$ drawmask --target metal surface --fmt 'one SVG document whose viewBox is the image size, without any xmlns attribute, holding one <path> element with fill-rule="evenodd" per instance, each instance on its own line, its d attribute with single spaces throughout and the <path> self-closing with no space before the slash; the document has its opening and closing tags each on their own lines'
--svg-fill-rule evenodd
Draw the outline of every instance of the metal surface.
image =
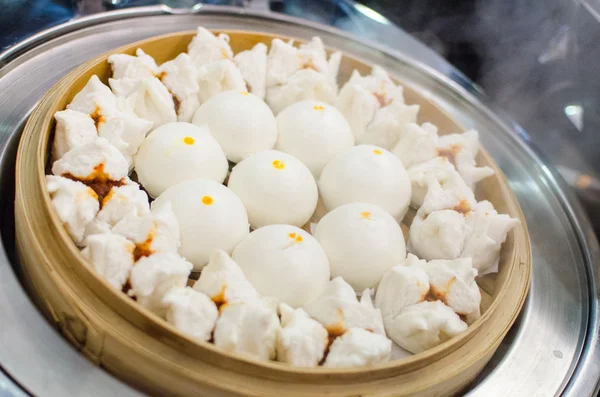
<svg viewBox="0 0 600 397">
<path fill-rule="evenodd" d="M 477 128 L 481 133 L 482 142 L 505 172 L 527 218 L 533 247 L 534 269 L 529 299 L 521 317 L 470 393 L 476 396 L 547 396 L 555 395 L 588 396 L 597 391 L 600 361 L 598 344 L 598 247 L 590 228 L 579 207 L 565 191 L 562 181 L 519 136 L 517 126 L 499 117 L 482 104 L 486 101 L 442 60 L 432 58 L 431 52 L 408 36 L 395 42 L 397 47 L 416 61 L 377 45 L 364 43 L 339 31 L 287 17 L 257 11 L 205 6 L 192 15 L 162 7 L 152 7 L 99 15 L 55 28 L 44 34 L 36 36 L 6 54 L 0 55 L 0 64 L 11 61 L 0 70 L 0 168 L 0 204 L 4 211 L 2 237 L 10 254 L 12 242 L 10 233 L 12 169 L 17 139 L 26 118 L 41 96 L 68 71 L 98 54 L 124 44 L 162 33 L 190 29 L 200 24 L 210 28 L 245 29 L 278 33 L 306 38 L 317 34 L 329 45 L 382 65 L 431 98 L 467 127 Z M 33 394 L 46 396 L 85 395 L 133 395 L 134 391 L 87 361 L 73 349 L 43 320 L 22 290 L 4 249 L 0 253 L 0 363 L 7 373 Z"/>
</svg>

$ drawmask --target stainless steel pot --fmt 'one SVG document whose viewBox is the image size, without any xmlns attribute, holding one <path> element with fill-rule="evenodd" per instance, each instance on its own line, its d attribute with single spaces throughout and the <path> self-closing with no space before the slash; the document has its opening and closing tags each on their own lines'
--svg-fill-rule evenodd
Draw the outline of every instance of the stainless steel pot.
<svg viewBox="0 0 600 397">
<path fill-rule="evenodd" d="M 124 44 L 162 33 L 191 29 L 201 25 L 211 28 L 246 29 L 285 34 L 306 38 L 318 34 L 329 45 L 380 64 L 404 79 L 408 84 L 425 93 L 468 128 L 480 130 L 482 142 L 505 172 L 526 216 L 532 241 L 534 270 L 529 298 L 520 318 L 482 375 L 472 386 L 469 393 L 476 396 L 592 396 L 597 392 L 600 373 L 600 355 L 598 317 L 598 245 L 587 220 L 558 175 L 526 140 L 526 135 L 517 125 L 488 103 L 478 89 L 431 51 L 400 30 L 393 37 L 394 49 L 365 41 L 329 27 L 260 10 L 218 6 L 204 6 L 189 10 L 176 10 L 161 5 L 100 14 L 75 20 L 33 36 L 0 55 L 0 195 L 2 248 L 0 254 L 0 366 L 13 381 L 31 394 L 49 396 L 84 395 L 133 395 L 138 393 L 89 362 L 75 351 L 38 313 L 18 282 L 19 266 L 13 255 L 12 210 L 15 153 L 21 130 L 31 110 L 46 91 L 70 70 L 96 55 Z M 0 376 L 0 395 L 4 384 L 11 384 Z M 10 386 L 5 389 L 18 394 L 17 388 Z"/>
</svg>

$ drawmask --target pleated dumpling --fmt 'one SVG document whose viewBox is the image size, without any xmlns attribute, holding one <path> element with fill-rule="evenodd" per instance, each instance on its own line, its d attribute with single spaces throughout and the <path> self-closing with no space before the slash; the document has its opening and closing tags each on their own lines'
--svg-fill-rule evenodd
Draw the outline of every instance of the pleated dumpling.
<svg viewBox="0 0 600 397">
<path fill-rule="evenodd" d="M 86 114 L 91 118 L 97 130 L 99 136 L 105 139 L 120 151 L 127 161 L 131 168 L 133 164 L 133 156 L 137 151 L 146 134 L 153 126 L 153 122 L 141 118 L 130 112 L 119 108 L 120 103 L 117 98 L 109 88 L 100 81 L 95 74 L 90 79 L 86 85 L 72 100 L 67 109 L 78 112 L 81 120 Z"/>
<path fill-rule="evenodd" d="M 162 64 L 159 69 L 159 78 L 171 93 L 173 99 L 178 121 L 190 122 L 195 112 L 200 107 L 200 102 L 198 97 L 199 87 L 197 79 L 197 68 L 193 63 L 191 58 L 187 53 L 182 53 L 172 60 Z"/>
<path fill-rule="evenodd" d="M 267 58 L 267 46 L 262 43 L 257 43 L 252 49 L 240 52 L 234 56 L 233 60 L 245 80 L 248 92 L 264 100 L 266 93 Z"/>
<path fill-rule="evenodd" d="M 88 263 L 99 276 L 104 279 L 114 288 L 120 291 L 125 286 L 135 262 L 134 254 L 135 248 L 135 244 L 123 236 L 108 232 L 87 237 L 85 241 L 86 246 L 82 251 L 82 255 L 86 258 Z"/>
<path fill-rule="evenodd" d="M 52 157 L 53 161 L 60 159 L 65 154 L 72 149 L 85 144 L 93 142 L 98 136 L 94 121 L 90 115 L 76 111 L 67 109 L 55 113 L 54 117 L 56 121 L 56 126 L 54 136 L 52 152 Z"/>
<path fill-rule="evenodd" d="M 206 295 L 189 287 L 178 287 L 172 289 L 163 296 L 162 302 L 167 305 L 166 320 L 183 333 L 194 339 L 201 341 L 206 341 L 210 340 L 218 317 L 218 310 L 214 302 Z"/>
<path fill-rule="evenodd" d="M 240 71 L 231 60 L 227 59 L 202 65 L 198 70 L 197 80 L 199 87 L 198 98 L 202 104 L 212 97 L 222 92 L 233 90 L 241 92 L 247 91 L 244 79 Z"/>
<path fill-rule="evenodd" d="M 158 67 L 155 61 L 150 55 L 146 54 L 143 50 L 138 48 L 135 56 L 124 54 L 115 54 L 108 57 L 108 62 L 111 66 L 113 73 L 112 78 L 109 78 L 109 84 L 116 96 L 126 96 L 133 91 L 138 82 L 147 78 L 151 78 L 156 76 L 158 72 Z"/>
<path fill-rule="evenodd" d="M 188 46 L 188 53 L 192 61 L 197 68 L 199 68 L 203 65 L 217 61 L 227 59 L 231 60 L 233 57 L 233 52 L 229 44 L 229 35 L 222 33 L 216 36 L 208 30 L 202 27 L 198 27 L 196 34 Z"/>
<path fill-rule="evenodd" d="M 282 331 L 277 343 L 277 360 L 298 367 L 315 367 L 320 363 L 324 356 L 329 343 L 328 331 L 318 322 L 313 319 L 301 308 L 294 309 L 283 303 L 280 306 Z"/>
<path fill-rule="evenodd" d="M 454 192 L 450 190 L 444 191 L 436 180 L 430 182 L 428 192 L 410 227 L 408 245 L 408 251 L 426 260 L 441 259 L 456 259 L 461 255 L 468 232 L 465 215 L 474 203 L 467 201 L 461 201 Z"/>
<path fill-rule="evenodd" d="M 387 317 L 384 319 L 388 336 L 403 348 L 415 354 L 432 348 L 448 340 L 464 331 L 468 328 L 466 323 L 450 308 L 440 301 L 424 301 L 407 307 L 401 310 L 397 315 Z"/>
<path fill-rule="evenodd" d="M 363 291 L 360 301 L 357 299 L 353 288 L 340 277 L 337 277 L 329 282 L 324 292 L 318 297 L 307 302 L 303 308 L 308 314 L 323 325 L 328 331 L 331 336 L 338 336 L 343 334 L 351 328 L 363 328 L 384 335 L 383 325 L 379 309 L 375 309 L 372 303 L 369 289 Z"/>
<path fill-rule="evenodd" d="M 277 342 L 280 336 L 281 328 L 275 305 L 269 299 L 257 299 L 252 301 L 227 305 L 222 309 L 214 333 L 214 341 L 215 345 L 227 351 L 249 356 L 261 360 L 270 360 L 275 359 Z"/>
<path fill-rule="evenodd" d="M 418 111 L 418 107 L 407 107 L 404 103 L 403 87 L 395 84 L 384 69 L 379 66 L 374 66 L 369 75 L 362 76 L 356 69 L 342 88 L 336 101 L 336 106 L 346 118 L 351 126 L 357 142 L 365 143 L 377 140 L 380 133 L 391 136 L 391 142 L 386 149 L 391 149 L 400 135 L 395 129 L 388 131 L 381 130 L 387 125 L 393 127 L 394 121 L 414 122 L 412 114 Z M 390 111 L 385 112 L 378 118 L 378 122 L 366 137 L 365 136 L 370 125 L 374 120 L 380 109 L 386 107 L 395 102 L 403 106 L 399 106 Z M 389 140 L 382 137 L 382 141 Z"/>
<path fill-rule="evenodd" d="M 477 131 L 473 130 L 469 130 L 461 134 L 452 134 L 440 136 L 438 142 L 438 156 L 446 157 L 455 167 L 466 183 L 470 188 L 474 188 L 475 184 L 485 178 L 494 174 L 494 170 L 487 166 L 481 167 L 477 167 L 476 162 L 476 157 L 479 150 L 479 135 Z"/>
<path fill-rule="evenodd" d="M 337 92 L 337 75 L 341 58 L 341 53 L 337 52 L 328 57 L 321 40 L 315 37 L 308 43 L 296 47 L 279 39 L 273 39 L 267 58 L 267 72 L 266 83 L 267 87 L 266 100 L 275 114 L 292 104 L 302 100 L 313 99 L 332 104 L 335 100 Z"/>
<path fill-rule="evenodd" d="M 53 206 L 60 220 L 72 239 L 76 244 L 81 245 L 84 238 L 85 230 L 88 224 L 92 222 L 99 210 L 99 203 L 97 194 L 92 189 L 81 182 L 72 180 L 64 177 L 52 175 L 46 175 L 47 187 L 51 200 Z"/>
<path fill-rule="evenodd" d="M 497 264 L 500 252 L 501 246 L 505 241 L 508 233 L 514 227 L 519 224 L 519 220 L 511 217 L 505 214 L 498 214 L 491 203 L 487 201 L 480 201 L 475 205 L 474 210 L 466 214 L 466 224 L 470 231 L 463 248 L 462 257 L 471 257 L 473 262 L 473 266 L 481 272 L 484 272 Z"/>
<path fill-rule="evenodd" d="M 437 155 L 438 132 L 438 128 L 434 125 L 430 123 L 424 123 L 421 125 L 414 123 L 408 123 L 405 127 L 403 132 L 393 149 L 391 150 L 402 162 L 404 167 L 408 168 L 414 165 L 420 164 L 433 158 Z"/>
<path fill-rule="evenodd" d="M 420 108 L 419 105 L 408 105 L 396 100 L 376 112 L 373 119 L 364 132 L 360 137 L 356 137 L 357 144 L 370 144 L 382 147 L 388 150 L 392 150 L 408 127 L 408 125 L 416 123 L 416 119 Z"/>
<path fill-rule="evenodd" d="M 475 200 L 473 191 L 467 185 L 450 161 L 444 157 L 435 157 L 427 161 L 412 166 L 407 169 L 407 173 L 411 183 L 411 207 L 418 209 L 422 205 L 431 183 L 436 182 L 445 191 L 453 191 L 459 199 L 464 199 L 474 203 Z"/>
<path fill-rule="evenodd" d="M 156 314 L 160 317 L 165 318 L 169 307 L 169 300 L 164 300 L 165 296 L 174 288 L 184 288 L 187 283 L 188 277 L 192 269 L 193 265 L 189 262 L 177 254 L 172 252 L 158 252 L 151 255 L 142 257 L 136 262 L 131 271 L 129 281 L 131 288 L 127 294 L 136 298 L 137 303 Z"/>
<path fill-rule="evenodd" d="M 352 328 L 342 336 L 335 339 L 331 345 L 326 359 L 324 363 L 324 367 L 334 368 L 351 367 L 366 367 L 385 362 L 389 360 L 392 348 L 392 342 L 384 335 L 376 334 L 361 328 Z"/>
</svg>

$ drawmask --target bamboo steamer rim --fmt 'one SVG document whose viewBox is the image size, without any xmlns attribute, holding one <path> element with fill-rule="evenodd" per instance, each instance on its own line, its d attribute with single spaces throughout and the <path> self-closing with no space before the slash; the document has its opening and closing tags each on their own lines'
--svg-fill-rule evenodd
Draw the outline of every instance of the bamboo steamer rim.
<svg viewBox="0 0 600 397">
<path fill-rule="evenodd" d="M 115 304 L 106 302 L 103 298 L 110 297 L 116 298 L 118 306 L 138 313 L 146 321 L 155 323 L 164 330 L 170 339 L 181 339 L 180 350 L 191 351 L 199 351 L 209 356 L 216 354 L 259 368 L 267 368 L 274 373 L 286 373 L 298 375 L 325 377 L 342 375 L 347 376 L 408 371 L 423 365 L 434 359 L 442 357 L 469 341 L 491 318 L 507 293 L 507 288 L 497 289 L 492 303 L 479 319 L 469 326 L 468 330 L 453 338 L 433 348 L 409 357 L 366 368 L 344 368 L 336 369 L 320 367 L 314 368 L 306 368 L 292 367 L 279 362 L 261 361 L 225 351 L 208 342 L 199 342 L 187 337 L 173 326 L 139 305 L 124 294 L 114 289 L 90 268 L 63 226 L 52 206 L 46 184 L 45 167 L 50 145 L 50 137 L 54 127 L 53 117 L 54 111 L 42 115 L 38 106 L 29 120 L 26 131 L 32 127 L 30 124 L 34 117 L 44 117 L 43 124 L 45 128 L 39 134 L 36 154 L 37 183 L 42 193 L 44 212 L 50 216 L 52 225 L 63 240 L 56 243 L 62 245 L 77 262 L 69 265 L 77 272 L 81 272 L 86 276 L 84 280 L 95 295 L 115 310 Z M 524 217 L 512 192 L 502 172 L 485 150 L 481 148 L 478 163 L 484 163 L 494 169 L 497 180 L 502 198 L 506 200 L 509 214 L 521 220 L 521 224 L 508 234 L 513 241 L 513 247 L 508 258 L 504 260 L 505 281 L 512 279 L 516 266 L 531 265 L 528 235 Z M 71 72 L 50 90 L 45 99 L 49 101 L 58 101 L 74 93 L 69 93 L 73 83 L 89 72 L 107 64 L 106 59 L 109 55 L 124 52 L 130 53 L 148 43 L 176 38 L 189 41 L 196 31 L 187 31 L 158 36 L 121 47 L 100 56 L 88 62 Z M 280 38 L 285 40 L 292 39 L 299 44 L 305 41 L 293 38 L 266 33 L 250 32 L 239 30 L 218 31 L 232 36 L 259 36 L 262 41 Z M 529 283 L 527 278 L 526 288 L 522 291 L 522 298 L 510 319 L 490 341 L 489 346 L 495 346 L 506 333 L 514 321 L 524 301 Z M 369 63 L 344 53 L 344 61 L 349 61 L 354 64 L 369 67 Z M 23 198 L 22 186 L 18 167 L 17 172 L 18 188 Z M 22 142 L 17 156 L 22 160 L 25 156 Z M 421 98 L 435 107 L 444 117 L 449 118 L 441 109 L 426 99 Z M 404 84 L 405 94 L 410 88 Z M 513 238 L 518 233 L 522 239 Z M 523 253 L 519 258 L 519 247 Z M 235 38 L 230 43 L 234 44 Z"/>
</svg>

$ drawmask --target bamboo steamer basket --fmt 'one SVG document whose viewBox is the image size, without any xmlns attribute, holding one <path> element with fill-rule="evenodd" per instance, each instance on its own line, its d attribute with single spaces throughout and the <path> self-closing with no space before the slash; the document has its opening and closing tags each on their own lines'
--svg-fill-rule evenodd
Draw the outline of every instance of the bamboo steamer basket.
<svg viewBox="0 0 600 397">
<path fill-rule="evenodd" d="M 482 316 L 462 334 L 426 352 L 373 367 L 353 369 L 295 368 L 280 363 L 259 361 L 225 352 L 208 343 L 195 342 L 158 317 L 142 308 L 124 294 L 114 290 L 88 267 L 52 208 L 45 182 L 45 176 L 54 125 L 53 114 L 66 106 L 94 73 L 106 84 L 111 73 L 107 58 L 114 53 L 132 54 L 140 47 L 160 64 L 185 51 L 195 32 L 182 32 L 149 39 L 120 48 L 86 63 L 69 74 L 49 91 L 34 110 L 24 130 L 17 157 L 15 220 L 18 255 L 23 267 L 23 279 L 32 297 L 48 319 L 88 358 L 139 389 L 154 395 L 183 396 L 402 396 L 406 395 L 429 396 L 453 395 L 470 383 L 484 367 L 517 317 L 527 295 L 531 269 L 531 250 L 524 217 L 504 175 L 485 150 L 480 151 L 478 162 L 493 168 L 496 174 L 477 185 L 477 198 L 490 200 L 498 211 L 520 219 L 522 223 L 510 232 L 502 248 L 498 273 L 478 278 L 478 283 L 482 292 Z M 439 126 L 442 133 L 458 132 L 464 130 L 436 105 L 410 87 L 405 87 L 406 103 L 420 105 L 419 122 L 429 121 Z M 269 45 L 274 37 L 285 37 L 246 31 L 228 31 L 234 52 L 245 50 L 260 42 Z M 345 54 L 341 63 L 339 83 L 345 82 L 354 68 L 367 74 L 371 67 L 370 63 Z"/>
</svg>

